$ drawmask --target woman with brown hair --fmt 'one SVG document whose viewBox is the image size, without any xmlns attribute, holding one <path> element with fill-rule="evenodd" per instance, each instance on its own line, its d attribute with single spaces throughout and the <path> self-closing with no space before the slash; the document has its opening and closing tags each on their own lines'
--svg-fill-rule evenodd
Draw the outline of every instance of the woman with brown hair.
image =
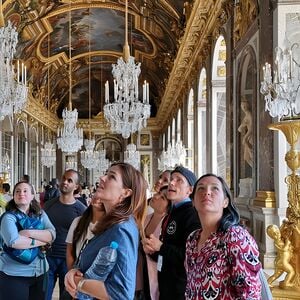
<svg viewBox="0 0 300 300">
<path fill-rule="evenodd" d="M 98 221 L 104 216 L 105 212 L 103 204 L 99 196 L 99 191 L 96 190 L 92 197 L 91 203 L 84 212 L 83 215 L 75 218 L 70 226 L 66 240 L 67 246 L 66 254 L 67 266 L 70 270 L 74 265 L 81 252 L 89 241 L 94 237 L 93 231 Z"/>
<path fill-rule="evenodd" d="M 99 195 L 104 206 L 105 211 L 105 215 L 97 224 L 94 230 L 95 236 L 89 242 L 80 254 L 77 265 L 78 269 L 72 269 L 66 274 L 65 281 L 66 290 L 75 298 L 77 290 L 97 298 L 104 299 L 133 299 L 135 288 L 137 256 L 138 256 L 139 230 L 143 236 L 143 225 L 147 206 L 146 197 L 147 184 L 142 174 L 127 163 L 116 163 L 111 166 L 105 175 L 100 178 Z M 118 255 L 116 263 L 112 270 L 103 281 L 83 278 L 84 274 L 92 264 L 99 250 L 104 247 L 109 246 L 112 241 L 118 242 Z"/>
<path fill-rule="evenodd" d="M 149 238 L 151 234 L 158 238 L 160 237 L 162 225 L 163 221 L 167 218 L 167 215 L 170 210 L 171 206 L 171 201 L 167 199 L 167 195 L 168 185 L 160 187 L 160 191 L 153 195 L 149 203 L 149 204 L 153 209 L 153 213 L 147 215 L 145 223 L 145 236 Z M 159 299 L 159 294 L 157 274 L 157 263 L 150 255 L 146 254 L 146 261 L 144 267 L 144 294 L 146 299 L 157 300 Z"/>
<path fill-rule="evenodd" d="M 0 299 L 25 300 L 39 300 L 45 298 L 44 280 L 49 267 L 44 253 L 41 247 L 50 243 L 56 238 L 55 229 L 45 212 L 41 208 L 38 202 L 35 198 L 35 194 L 32 184 L 25 182 L 20 182 L 15 185 L 13 192 L 13 199 L 9 201 L 6 207 L 6 211 L 1 218 L 1 237 L 3 240 L 3 251 L 0 256 Z"/>
</svg>

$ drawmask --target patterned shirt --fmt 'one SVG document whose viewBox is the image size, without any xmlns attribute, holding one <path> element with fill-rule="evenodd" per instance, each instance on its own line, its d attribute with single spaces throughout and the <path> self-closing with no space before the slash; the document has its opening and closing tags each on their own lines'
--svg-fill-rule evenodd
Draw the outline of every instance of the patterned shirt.
<svg viewBox="0 0 300 300">
<path fill-rule="evenodd" d="M 261 267 L 259 260 L 259 253 L 257 245 L 254 239 L 247 230 L 239 226 L 233 226 L 225 232 L 212 233 L 200 250 L 198 250 L 198 243 L 202 230 L 197 230 L 190 234 L 186 244 L 186 253 L 185 266 L 187 274 L 187 283 L 185 297 L 189 300 L 198 300 L 202 299 L 217 300 L 249 300 L 260 299 L 261 293 L 261 284 L 259 278 L 259 271 Z"/>
</svg>

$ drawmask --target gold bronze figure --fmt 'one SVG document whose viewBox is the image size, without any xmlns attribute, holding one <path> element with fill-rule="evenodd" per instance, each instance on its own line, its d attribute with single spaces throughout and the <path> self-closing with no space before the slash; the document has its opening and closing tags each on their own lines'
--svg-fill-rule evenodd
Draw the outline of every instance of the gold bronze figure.
<svg viewBox="0 0 300 300">
<path fill-rule="evenodd" d="M 286 213 L 287 218 L 279 228 L 275 225 L 268 226 L 267 231 L 268 235 L 273 239 L 277 250 L 277 256 L 275 260 L 275 273 L 268 279 L 268 283 L 273 287 L 272 283 L 282 274 L 286 271 L 286 276 L 284 280 L 280 282 L 279 287 L 285 289 L 289 289 L 293 291 L 300 291 L 300 177 L 296 172 L 300 167 L 300 152 L 294 148 L 299 140 L 300 132 L 300 120 L 287 120 L 269 125 L 269 129 L 282 131 L 283 132 L 290 147 L 289 151 L 286 153 L 285 158 L 286 162 L 292 173 L 285 178 L 288 189 L 288 207 Z"/>
</svg>

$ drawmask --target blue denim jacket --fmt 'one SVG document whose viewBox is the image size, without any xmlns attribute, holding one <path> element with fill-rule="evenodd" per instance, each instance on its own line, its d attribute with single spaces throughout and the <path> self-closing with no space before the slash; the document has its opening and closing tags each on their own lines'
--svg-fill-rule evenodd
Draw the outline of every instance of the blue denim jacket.
<svg viewBox="0 0 300 300">
<path fill-rule="evenodd" d="M 117 262 L 105 281 L 104 283 L 110 299 L 115 300 L 125 299 L 130 300 L 134 298 L 136 279 L 136 274 L 139 239 L 139 234 L 137 226 L 133 217 L 130 217 L 129 220 L 112 226 L 100 235 L 91 239 L 81 254 L 79 261 L 78 266 L 83 273 L 88 269 L 93 262 L 99 250 L 105 246 L 109 246 L 112 241 L 116 241 L 119 245 L 118 250 Z"/>
</svg>

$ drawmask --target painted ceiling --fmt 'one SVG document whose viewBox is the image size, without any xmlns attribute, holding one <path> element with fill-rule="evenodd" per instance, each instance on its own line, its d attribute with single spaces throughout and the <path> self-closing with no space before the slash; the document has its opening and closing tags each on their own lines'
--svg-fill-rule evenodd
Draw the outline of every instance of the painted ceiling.
<svg viewBox="0 0 300 300">
<path fill-rule="evenodd" d="M 72 106 L 78 109 L 80 118 L 87 118 L 98 115 L 103 111 L 104 99 L 104 85 L 106 81 L 112 82 L 112 66 L 122 54 L 125 37 L 125 2 L 121 0 L 80 1 L 48 0 L 7 0 L 2 2 L 5 20 L 11 20 L 17 28 L 19 35 L 16 58 L 20 59 L 26 64 L 33 93 L 36 97 L 42 97 L 45 107 L 53 111 L 60 117 L 63 109 L 68 105 L 70 91 L 71 93 Z M 184 31 L 186 10 L 190 2 L 178 0 L 129 0 L 128 25 L 128 39 L 131 55 L 135 57 L 136 61 L 141 63 L 140 89 L 141 91 L 144 80 L 149 81 L 150 91 L 151 117 L 155 117 L 159 108 L 174 59 L 177 55 L 179 40 Z M 112 98 L 112 89 L 110 93 Z"/>
</svg>

